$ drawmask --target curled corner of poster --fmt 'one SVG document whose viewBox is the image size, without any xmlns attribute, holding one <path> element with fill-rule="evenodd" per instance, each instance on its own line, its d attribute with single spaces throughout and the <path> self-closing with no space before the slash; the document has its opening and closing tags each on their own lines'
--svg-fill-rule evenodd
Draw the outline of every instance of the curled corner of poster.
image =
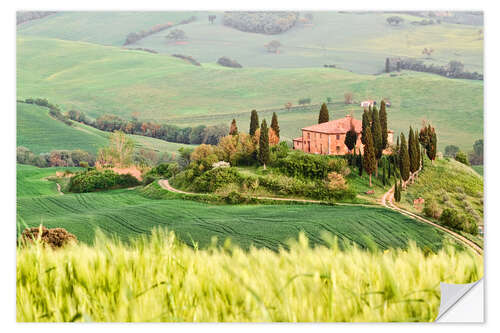
<svg viewBox="0 0 500 333">
<path fill-rule="evenodd" d="M 440 284 L 441 292 L 441 301 L 438 315 L 435 322 L 446 323 L 484 323 L 484 280 L 483 278 L 475 282 L 467 284 L 452 284 L 442 283 Z"/>
</svg>

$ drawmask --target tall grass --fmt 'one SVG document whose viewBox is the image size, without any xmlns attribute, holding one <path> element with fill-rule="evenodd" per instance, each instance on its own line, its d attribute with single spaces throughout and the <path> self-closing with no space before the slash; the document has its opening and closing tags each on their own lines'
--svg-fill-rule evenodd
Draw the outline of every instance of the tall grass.
<svg viewBox="0 0 500 333">
<path fill-rule="evenodd" d="M 483 259 L 467 251 L 457 251 L 452 247 L 445 247 L 437 253 L 425 253 L 413 244 L 406 250 L 366 251 L 352 246 L 342 251 L 334 240 L 330 241 L 331 246 L 311 248 L 303 235 L 286 251 L 274 252 L 269 250 L 252 248 L 246 251 L 230 245 L 201 250 L 181 244 L 172 232 L 155 230 L 151 237 L 136 240 L 128 245 L 98 236 L 94 246 L 80 244 L 53 251 L 38 245 L 17 248 L 17 321 L 189 321 L 202 322 L 225 321 L 285 321 L 290 322 L 329 321 L 433 321 L 437 315 L 440 301 L 439 283 L 469 283 L 483 277 Z"/>
</svg>

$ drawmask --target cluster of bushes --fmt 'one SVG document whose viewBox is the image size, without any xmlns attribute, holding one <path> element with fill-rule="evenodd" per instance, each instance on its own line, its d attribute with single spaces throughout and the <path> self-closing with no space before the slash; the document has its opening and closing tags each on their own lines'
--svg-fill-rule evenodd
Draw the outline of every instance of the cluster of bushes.
<svg viewBox="0 0 500 333">
<path fill-rule="evenodd" d="M 443 225 L 455 229 L 464 231 L 473 235 L 477 235 L 478 231 L 477 224 L 475 218 L 468 214 L 460 213 L 456 210 L 451 208 L 445 208 L 441 214 L 439 218 Z"/>
<path fill-rule="evenodd" d="M 70 126 L 72 126 L 72 122 L 65 116 L 62 113 L 59 107 L 59 106 L 49 103 L 47 99 L 38 98 L 34 99 L 32 98 L 28 98 L 26 99 L 25 99 L 24 103 L 30 104 L 34 104 L 40 106 L 49 108 L 49 114 L 53 117 L 60 121 L 61 121 Z"/>
<path fill-rule="evenodd" d="M 57 12 L 53 11 L 18 11 L 16 14 L 16 25 L 29 21 L 42 18 L 55 13 Z"/>
<path fill-rule="evenodd" d="M 475 80 L 483 80 L 483 74 L 472 72 L 464 71 L 464 65 L 459 61 L 450 61 L 448 65 L 444 66 L 440 66 L 432 64 L 428 65 L 421 61 L 413 58 L 386 58 L 386 72 L 398 71 L 402 69 L 415 71 L 432 73 L 451 78 L 455 78 Z"/>
<path fill-rule="evenodd" d="M 227 125 L 214 125 L 208 126 L 202 125 L 194 127 L 186 127 L 182 128 L 174 125 L 166 124 L 160 124 L 152 122 L 143 122 L 135 118 L 129 121 L 114 115 L 103 115 L 94 120 L 89 119 L 83 112 L 72 110 L 67 113 L 68 118 L 88 125 L 103 131 L 112 132 L 117 131 L 121 131 L 127 134 L 133 134 L 151 137 L 167 141 L 188 144 L 217 144 L 221 138 L 229 133 L 229 129 Z"/>
<path fill-rule="evenodd" d="M 176 26 L 190 23 L 196 20 L 196 16 L 191 16 L 190 18 L 183 20 L 177 24 L 174 24 L 170 22 L 162 24 L 157 24 L 149 29 L 150 30 L 142 30 L 138 32 L 132 32 L 128 34 L 125 41 L 123 45 L 133 44 L 134 43 L 141 39 L 153 34 L 170 28 Z"/>
<path fill-rule="evenodd" d="M 429 25 L 440 24 L 442 20 L 438 19 L 435 21 L 432 19 L 424 19 L 420 21 L 412 21 L 411 24 L 416 25 L 424 25 L 422 26 Z"/>
<path fill-rule="evenodd" d="M 269 34 L 278 34 L 287 31 L 295 25 L 299 17 L 299 12 L 253 12 L 231 11 L 224 13 L 223 24 L 230 27 L 246 32 Z"/>
<path fill-rule="evenodd" d="M 169 163 L 162 163 L 154 167 L 147 172 L 143 177 L 143 184 L 146 185 L 151 183 L 156 180 L 161 179 L 167 179 L 172 177 L 176 175 L 180 172 L 180 168 L 177 162 L 173 162 Z"/>
<path fill-rule="evenodd" d="M 18 146 L 16 150 L 16 163 L 32 165 L 43 168 L 46 167 L 72 167 L 76 166 L 87 167 L 91 167 L 95 165 L 96 157 L 92 154 L 82 150 L 54 150 L 49 153 L 36 154 L 26 147 Z"/>
<path fill-rule="evenodd" d="M 293 177 L 305 179 L 325 179 L 331 171 L 342 174 L 346 174 L 349 169 L 347 160 L 341 157 L 334 157 L 323 155 L 318 155 L 308 154 L 301 152 L 294 152 L 283 158 L 278 160 L 276 164 L 277 169 L 284 174 Z"/>
<path fill-rule="evenodd" d="M 131 187 L 139 185 L 140 183 L 136 178 L 129 174 L 118 174 L 110 170 L 99 170 L 94 169 L 81 172 L 78 173 L 71 178 L 68 187 L 68 191 L 78 193 L 92 192 L 97 191 Z"/>
<path fill-rule="evenodd" d="M 217 63 L 222 66 L 234 68 L 242 68 L 242 65 L 235 61 L 227 57 L 222 57 L 218 59 Z"/>
<path fill-rule="evenodd" d="M 171 56 L 176 57 L 182 59 L 196 66 L 201 66 L 201 64 L 192 57 L 191 56 L 187 56 L 179 54 L 174 54 Z"/>
<path fill-rule="evenodd" d="M 52 248 L 60 248 L 66 245 L 71 244 L 77 244 L 77 237 L 73 234 L 69 233 L 66 229 L 62 228 L 53 228 L 49 229 L 45 227 L 41 226 L 39 227 L 26 228 L 21 234 L 18 240 L 18 244 L 22 245 L 27 244 L 34 242 L 40 242 L 41 244 L 50 246 Z"/>
</svg>

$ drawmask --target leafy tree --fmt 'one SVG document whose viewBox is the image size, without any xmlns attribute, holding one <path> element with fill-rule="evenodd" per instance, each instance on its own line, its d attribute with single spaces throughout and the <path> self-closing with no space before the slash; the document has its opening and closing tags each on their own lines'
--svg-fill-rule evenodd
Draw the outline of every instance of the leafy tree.
<svg viewBox="0 0 500 333">
<path fill-rule="evenodd" d="M 272 128 L 275 134 L 279 139 L 280 137 L 280 127 L 279 127 L 277 114 L 274 111 L 273 113 L 271 125 L 271 129 Z"/>
<path fill-rule="evenodd" d="M 351 119 L 350 130 L 346 133 L 345 140 L 344 142 L 350 152 L 354 149 L 356 144 L 357 138 L 357 134 L 355 130 L 354 124 L 353 123 Z"/>
<path fill-rule="evenodd" d="M 130 138 L 126 136 L 124 132 L 119 131 L 115 131 L 110 137 L 108 147 L 101 148 L 98 153 L 98 161 L 100 165 L 113 165 L 123 167 L 129 166 L 132 162 L 132 157 L 134 149 L 134 142 Z"/>
<path fill-rule="evenodd" d="M 372 187 L 372 175 L 376 168 L 375 147 L 374 148 L 373 138 L 370 127 L 366 127 L 366 143 L 364 144 L 363 167 L 365 171 L 369 174 L 369 186 Z"/>
<path fill-rule="evenodd" d="M 175 40 L 183 40 L 187 39 L 187 37 L 184 31 L 179 29 L 173 29 L 166 37 L 166 39 Z"/>
<path fill-rule="evenodd" d="M 449 145 L 445 147 L 445 151 L 444 156 L 449 157 L 455 158 L 455 156 L 460 150 L 458 146 L 454 145 Z"/>
<path fill-rule="evenodd" d="M 473 152 L 470 153 L 469 159 L 471 164 L 476 165 L 482 165 L 484 160 L 483 153 L 483 139 L 479 139 L 474 142 L 473 148 Z"/>
<path fill-rule="evenodd" d="M 325 102 L 322 105 L 319 113 L 318 124 L 324 123 L 329 121 L 329 114 L 328 109 Z"/>
<path fill-rule="evenodd" d="M 258 115 L 256 110 L 252 110 L 251 113 L 251 117 L 250 124 L 249 133 L 251 136 L 255 136 L 254 135 L 259 126 L 259 120 Z"/>
<path fill-rule="evenodd" d="M 403 133 L 401 133 L 401 142 L 399 158 L 400 162 L 400 172 L 402 180 L 406 183 L 406 182 L 409 178 L 410 168 L 410 162 L 409 157 L 408 148 L 405 137 Z"/>
<path fill-rule="evenodd" d="M 464 152 L 460 151 L 456 153 L 455 159 L 456 160 L 461 163 L 467 165 L 469 165 L 469 162 L 467 156 Z"/>
<path fill-rule="evenodd" d="M 279 47 L 281 47 L 281 43 L 280 42 L 276 40 L 272 40 L 272 41 L 264 45 L 264 46 L 270 54 L 271 53 L 279 53 Z"/>
<path fill-rule="evenodd" d="M 362 120 L 362 126 L 361 141 L 364 145 L 366 142 L 366 129 L 370 127 L 370 123 L 368 111 L 365 109 L 363 113 Z"/>
<path fill-rule="evenodd" d="M 387 116 L 386 105 L 385 100 L 382 100 L 380 106 L 380 110 L 379 117 L 381 129 L 382 143 L 382 148 L 383 150 L 387 148 L 388 146 L 388 131 Z"/>
<path fill-rule="evenodd" d="M 401 24 L 404 20 L 404 19 L 398 16 L 392 16 L 388 18 L 387 19 L 386 21 L 391 25 L 397 26 Z"/>
<path fill-rule="evenodd" d="M 267 124 L 265 118 L 262 122 L 260 129 L 259 147 L 258 156 L 259 162 L 264 166 L 264 170 L 266 168 L 266 164 L 269 163 L 270 154 L 269 147 L 269 136 Z"/>
<path fill-rule="evenodd" d="M 237 120 L 233 119 L 230 126 L 229 135 L 238 135 L 238 130 L 237 126 L 236 121 Z"/>
</svg>

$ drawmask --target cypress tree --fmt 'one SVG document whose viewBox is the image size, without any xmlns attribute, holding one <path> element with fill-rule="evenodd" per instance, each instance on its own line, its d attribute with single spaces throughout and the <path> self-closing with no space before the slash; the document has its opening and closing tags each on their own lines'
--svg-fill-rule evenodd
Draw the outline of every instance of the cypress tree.
<svg viewBox="0 0 500 333">
<path fill-rule="evenodd" d="M 349 131 L 347 131 L 344 142 L 350 153 L 354 148 L 355 150 L 355 147 L 357 139 L 357 135 L 354 125 L 351 120 L 350 128 Z"/>
<path fill-rule="evenodd" d="M 417 170 L 419 170 L 421 166 L 421 154 L 420 145 L 418 139 L 418 134 L 416 130 L 414 133 L 414 140 L 416 155 Z"/>
<path fill-rule="evenodd" d="M 381 160 L 383 161 L 382 166 L 383 166 L 382 181 L 384 187 L 386 184 L 386 162 L 385 160 Z"/>
<path fill-rule="evenodd" d="M 410 126 L 408 142 L 408 150 L 410 165 L 410 173 L 412 174 L 418 170 L 417 164 L 418 164 L 416 148 L 416 146 L 414 142 L 415 138 L 413 131 L 411 126 Z"/>
<path fill-rule="evenodd" d="M 386 74 L 387 73 L 391 72 L 390 71 L 390 62 L 389 58 L 386 58 L 385 67 Z"/>
<path fill-rule="evenodd" d="M 258 115 L 256 110 L 252 110 L 251 113 L 251 117 L 250 124 L 249 133 L 251 136 L 255 136 L 254 135 L 259 126 L 259 120 Z"/>
<path fill-rule="evenodd" d="M 370 122 L 370 125 L 373 120 L 373 110 L 372 105 L 369 105 L 368 112 L 368 118 Z"/>
<path fill-rule="evenodd" d="M 400 172 L 402 180 L 405 182 L 409 179 L 410 167 L 410 162 L 409 157 L 408 150 L 405 137 L 403 133 L 401 133 L 401 142 L 399 158 L 400 162 Z"/>
<path fill-rule="evenodd" d="M 278 138 L 280 138 L 280 129 L 279 127 L 278 120 L 277 116 L 275 112 L 273 112 L 272 120 L 271 125 L 271 127 L 275 133 Z"/>
<path fill-rule="evenodd" d="M 430 143 L 430 151 L 428 154 L 432 162 L 435 160 L 437 151 L 437 136 L 433 127 L 432 131 Z"/>
<path fill-rule="evenodd" d="M 259 160 L 259 161 L 264 167 L 265 170 L 266 166 L 266 165 L 269 161 L 270 154 L 269 149 L 269 137 L 267 124 L 265 118 L 262 122 L 260 129 L 259 148 L 258 156 Z"/>
<path fill-rule="evenodd" d="M 231 123 L 229 134 L 230 135 L 236 135 L 238 134 L 238 130 L 237 126 L 236 121 L 234 118 Z"/>
<path fill-rule="evenodd" d="M 369 186 L 372 187 L 372 175 L 375 170 L 376 166 L 375 151 L 371 130 L 369 126 L 366 130 L 366 142 L 364 146 L 363 163 L 363 167 L 365 171 L 369 174 Z"/>
<path fill-rule="evenodd" d="M 363 174 L 363 159 L 361 153 L 361 149 L 359 149 L 359 153 L 357 161 L 359 170 L 359 176 L 361 177 Z"/>
<path fill-rule="evenodd" d="M 397 181 L 398 180 L 395 180 L 394 193 L 394 198 L 397 203 L 398 201 L 398 195 L 399 189 L 399 185 Z"/>
<path fill-rule="evenodd" d="M 386 149 L 388 146 L 388 132 L 387 117 L 386 104 L 384 100 L 382 100 L 381 103 L 379 116 L 381 129 L 382 143 L 382 149 Z"/>
<path fill-rule="evenodd" d="M 362 125 L 361 140 L 362 144 L 365 144 L 366 136 L 366 128 L 370 127 L 370 122 L 369 118 L 368 111 L 365 109 L 362 116 Z"/>
<path fill-rule="evenodd" d="M 322 105 L 319 113 L 318 124 L 324 123 L 329 121 L 329 114 L 328 109 L 325 102 Z"/>
<path fill-rule="evenodd" d="M 373 139 L 374 149 L 376 162 L 375 175 L 378 176 L 378 161 L 381 159 L 383 150 L 382 145 L 382 137 L 380 121 L 378 111 L 376 107 L 373 107 L 372 121 L 371 128 Z"/>
<path fill-rule="evenodd" d="M 421 164 L 421 168 L 423 171 L 424 167 L 424 155 L 422 151 L 422 147 L 420 144 L 420 148 Z"/>
</svg>

